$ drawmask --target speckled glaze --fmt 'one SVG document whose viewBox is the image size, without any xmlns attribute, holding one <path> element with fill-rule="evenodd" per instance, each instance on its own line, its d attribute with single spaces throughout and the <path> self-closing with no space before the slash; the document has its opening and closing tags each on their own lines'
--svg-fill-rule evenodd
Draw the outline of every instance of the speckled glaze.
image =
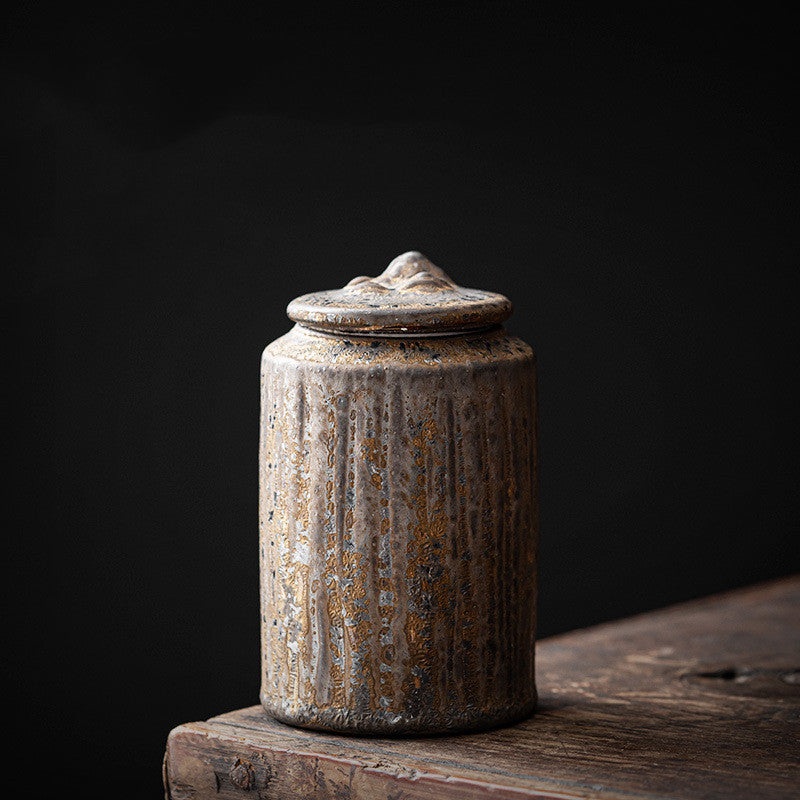
<svg viewBox="0 0 800 800">
<path fill-rule="evenodd" d="M 304 727 L 359 734 L 402 735 L 476 730 L 508 723 L 530 714 L 535 708 L 534 656 L 537 540 L 535 361 L 530 347 L 498 325 L 512 310 L 502 295 L 460 288 L 419 253 L 406 253 L 377 278 L 358 278 L 344 289 L 297 298 L 288 308 L 297 325 L 263 351 L 261 382 L 260 523 L 262 643 L 262 704 L 278 720 Z"/>
</svg>

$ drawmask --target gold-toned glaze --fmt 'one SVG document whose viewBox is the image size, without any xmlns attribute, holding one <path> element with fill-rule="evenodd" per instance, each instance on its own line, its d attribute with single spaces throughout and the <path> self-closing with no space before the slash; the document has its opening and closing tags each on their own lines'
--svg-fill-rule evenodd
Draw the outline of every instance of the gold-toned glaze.
<svg viewBox="0 0 800 800">
<path fill-rule="evenodd" d="M 482 333 L 408 338 L 323 333 L 300 324 L 265 349 L 262 361 L 260 472 L 260 527 L 263 667 L 261 700 L 267 711 L 287 723 L 335 731 L 392 735 L 481 729 L 527 716 L 535 707 L 534 656 L 537 539 L 535 370 L 532 349 L 497 326 Z"/>
</svg>

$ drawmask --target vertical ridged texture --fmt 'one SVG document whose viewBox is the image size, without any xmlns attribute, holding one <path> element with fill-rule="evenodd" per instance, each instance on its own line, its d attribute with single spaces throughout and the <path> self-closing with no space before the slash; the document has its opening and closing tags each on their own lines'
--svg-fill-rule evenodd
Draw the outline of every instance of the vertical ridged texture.
<svg viewBox="0 0 800 800">
<path fill-rule="evenodd" d="M 260 504 L 263 660 L 262 701 L 269 712 L 289 723 L 331 730 L 392 734 L 477 729 L 511 721 L 532 712 L 535 703 L 534 666 L 537 528 L 535 367 L 530 347 L 500 329 L 484 334 L 412 340 L 324 335 L 298 326 L 265 350 L 262 365 L 262 409 L 260 455 Z"/>
</svg>

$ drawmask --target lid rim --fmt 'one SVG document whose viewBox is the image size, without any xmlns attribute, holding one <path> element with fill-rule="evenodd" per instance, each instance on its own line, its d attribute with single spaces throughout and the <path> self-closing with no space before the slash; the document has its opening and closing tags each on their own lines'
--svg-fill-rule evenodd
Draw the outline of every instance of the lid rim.
<svg viewBox="0 0 800 800">
<path fill-rule="evenodd" d="M 298 321 L 296 325 L 305 330 L 324 335 L 334 337 L 373 339 L 400 339 L 404 338 L 417 339 L 455 338 L 492 331 L 503 328 L 502 323 L 493 323 L 473 328 L 448 330 L 444 329 L 414 330 L 402 329 L 397 331 L 390 329 L 365 330 L 338 328 L 326 328 L 316 327 L 312 324 Z"/>
</svg>

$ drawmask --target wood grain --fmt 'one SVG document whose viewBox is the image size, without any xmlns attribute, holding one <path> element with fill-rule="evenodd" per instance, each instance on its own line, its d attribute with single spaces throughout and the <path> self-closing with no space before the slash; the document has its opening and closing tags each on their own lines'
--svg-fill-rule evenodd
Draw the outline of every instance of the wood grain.
<svg viewBox="0 0 800 800">
<path fill-rule="evenodd" d="M 165 782 L 170 800 L 228 798 L 335 800 L 445 798 L 619 798 L 681 798 L 685 800 L 720 798 L 798 798 L 800 787 L 800 576 L 546 639 L 537 646 L 537 676 L 541 701 L 536 715 L 515 726 L 480 734 L 409 739 L 361 738 L 322 734 L 291 728 L 269 719 L 259 705 L 177 728 L 170 734 L 165 759 Z"/>
</svg>

